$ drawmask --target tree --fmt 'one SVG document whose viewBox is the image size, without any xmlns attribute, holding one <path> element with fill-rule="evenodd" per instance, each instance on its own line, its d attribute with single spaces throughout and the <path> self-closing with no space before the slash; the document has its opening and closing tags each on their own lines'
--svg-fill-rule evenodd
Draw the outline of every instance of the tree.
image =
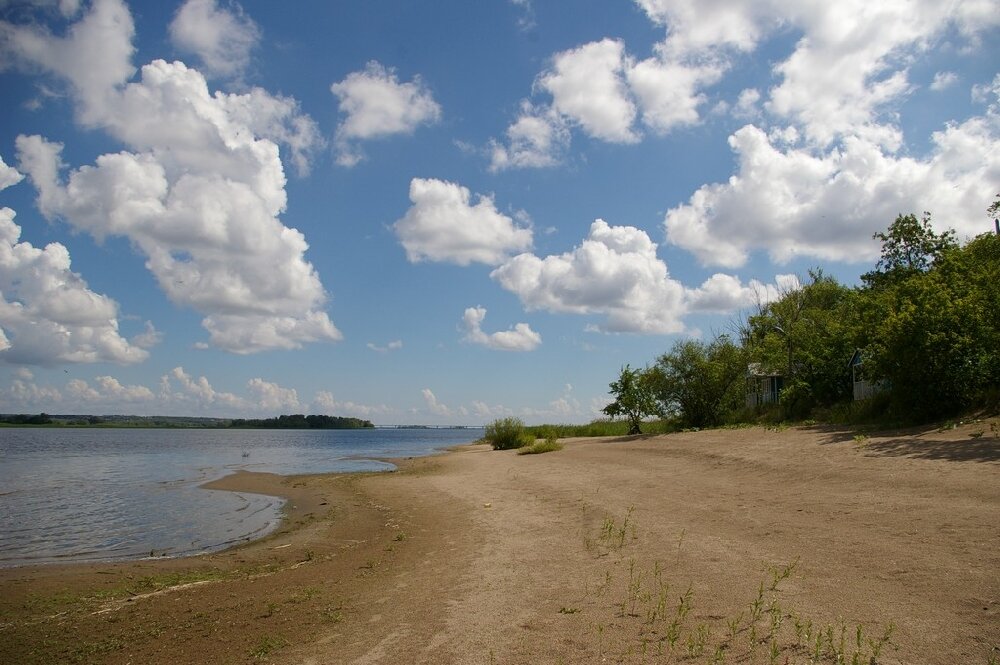
<svg viewBox="0 0 1000 665">
<path fill-rule="evenodd" d="M 907 278 L 915 273 L 925 272 L 940 260 L 944 253 L 957 247 L 954 231 L 949 230 L 937 235 L 932 229 L 930 213 L 925 212 L 920 222 L 913 214 L 898 216 L 885 233 L 879 232 L 872 236 L 882 242 L 881 257 L 874 270 L 862 276 L 866 284 L 876 287 L 885 283 Z"/>
<path fill-rule="evenodd" d="M 678 341 L 669 352 L 660 356 L 655 366 L 649 370 L 654 395 L 663 414 L 677 414 L 685 424 L 694 427 L 707 427 L 721 424 L 726 414 L 739 408 L 744 398 L 744 380 L 747 364 L 743 349 L 732 342 L 728 336 L 723 335 L 708 343 L 692 339 Z"/>
<path fill-rule="evenodd" d="M 932 267 L 924 272 L 912 272 L 889 281 L 880 281 L 863 292 L 867 343 L 865 352 L 878 376 L 891 384 L 891 402 L 898 415 L 908 419 L 924 420 L 953 415 L 972 406 L 990 391 L 1000 389 L 1000 287 L 1000 236 L 984 233 L 963 247 L 948 247 L 937 256 Z"/>
<path fill-rule="evenodd" d="M 759 306 L 759 312 L 748 319 L 743 336 L 749 360 L 784 376 L 782 399 L 787 416 L 802 417 L 815 405 L 829 405 L 848 398 L 851 392 L 847 363 L 858 342 L 853 321 L 857 318 L 853 313 L 856 300 L 854 292 L 820 270 L 809 271 L 810 282 L 786 291 L 775 301 Z"/>
<path fill-rule="evenodd" d="M 605 414 L 612 418 L 623 416 L 629 421 L 629 434 L 641 434 L 641 422 L 647 416 L 657 414 L 657 408 L 647 370 L 632 369 L 627 365 L 621 369 L 618 380 L 610 383 L 610 389 L 609 393 L 615 396 L 615 401 L 601 409 Z"/>
</svg>

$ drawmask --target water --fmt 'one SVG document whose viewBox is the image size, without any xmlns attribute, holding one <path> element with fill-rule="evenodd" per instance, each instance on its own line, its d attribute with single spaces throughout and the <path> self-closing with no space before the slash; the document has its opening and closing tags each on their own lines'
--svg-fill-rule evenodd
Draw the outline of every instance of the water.
<svg viewBox="0 0 1000 665">
<path fill-rule="evenodd" d="M 210 552 L 266 534 L 278 525 L 282 503 L 277 497 L 201 489 L 200 485 L 238 470 L 286 474 L 388 470 L 393 466 L 374 458 L 421 456 L 480 437 L 479 430 L 401 430 L 381 429 L 347 430 L 4 429 L 0 429 L 0 567 L 63 561 L 130 559 L 152 556 L 179 556 Z"/>
</svg>

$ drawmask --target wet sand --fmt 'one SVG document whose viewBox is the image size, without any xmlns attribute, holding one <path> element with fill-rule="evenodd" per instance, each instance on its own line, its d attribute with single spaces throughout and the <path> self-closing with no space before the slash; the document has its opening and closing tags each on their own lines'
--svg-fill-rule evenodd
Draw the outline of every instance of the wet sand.
<svg viewBox="0 0 1000 665">
<path fill-rule="evenodd" d="M 710 431 L 645 438 L 568 440 L 563 451 L 526 457 L 473 444 L 436 457 L 404 461 L 396 473 L 284 477 L 243 472 L 214 483 L 216 488 L 287 496 L 287 518 L 278 530 L 262 540 L 221 553 L 186 559 L 0 569 L 0 663 L 618 663 L 670 662 L 787 663 L 852 661 L 868 663 L 877 648 L 879 663 L 984 663 L 1000 640 L 1000 445 L 985 422 L 942 431 L 929 429 L 855 439 L 854 431 L 823 428 Z"/>
</svg>

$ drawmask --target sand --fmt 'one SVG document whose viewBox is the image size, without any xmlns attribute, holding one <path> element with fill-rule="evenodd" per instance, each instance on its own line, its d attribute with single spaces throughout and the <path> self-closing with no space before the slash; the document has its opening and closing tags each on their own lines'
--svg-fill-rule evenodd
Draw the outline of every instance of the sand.
<svg viewBox="0 0 1000 665">
<path fill-rule="evenodd" d="M 262 540 L 221 553 L 191 559 L 0 569 L 0 663 L 552 663 L 808 663 L 819 653 L 819 662 L 869 662 L 877 649 L 877 663 L 986 663 L 1000 639 L 1000 443 L 985 422 L 951 429 L 897 432 L 856 439 L 853 431 L 818 427 L 695 432 L 658 437 L 568 440 L 563 451 L 525 457 L 474 444 L 434 457 L 403 461 L 395 473 L 283 477 L 242 472 L 216 483 L 216 487 L 288 496 L 287 518 L 279 530 Z"/>
</svg>

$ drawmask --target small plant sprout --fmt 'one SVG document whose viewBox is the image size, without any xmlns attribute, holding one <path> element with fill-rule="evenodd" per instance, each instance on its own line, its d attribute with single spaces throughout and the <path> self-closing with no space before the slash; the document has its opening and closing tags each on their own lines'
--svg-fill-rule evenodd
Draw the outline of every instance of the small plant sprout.
<svg viewBox="0 0 1000 665">
<path fill-rule="evenodd" d="M 780 583 L 790 577 L 797 567 L 800 559 L 797 556 L 796 559 L 782 568 L 771 568 L 772 580 L 769 590 L 773 592 L 777 591 Z"/>
<path fill-rule="evenodd" d="M 733 618 L 727 620 L 727 639 L 733 639 L 738 634 L 744 615 L 741 611 L 740 614 Z"/>
</svg>

